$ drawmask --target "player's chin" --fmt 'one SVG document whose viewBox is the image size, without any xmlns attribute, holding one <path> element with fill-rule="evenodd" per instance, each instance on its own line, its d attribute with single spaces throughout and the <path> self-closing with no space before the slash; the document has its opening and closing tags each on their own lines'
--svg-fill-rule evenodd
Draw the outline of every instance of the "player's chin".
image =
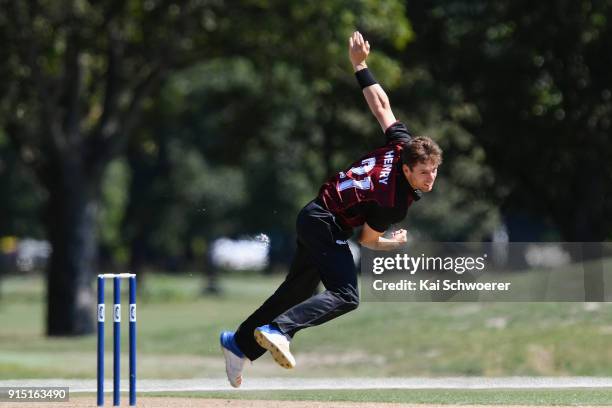
<svg viewBox="0 0 612 408">
<path fill-rule="evenodd" d="M 423 192 L 430 192 L 433 188 L 433 183 L 429 184 L 423 184 L 420 189 Z"/>
</svg>

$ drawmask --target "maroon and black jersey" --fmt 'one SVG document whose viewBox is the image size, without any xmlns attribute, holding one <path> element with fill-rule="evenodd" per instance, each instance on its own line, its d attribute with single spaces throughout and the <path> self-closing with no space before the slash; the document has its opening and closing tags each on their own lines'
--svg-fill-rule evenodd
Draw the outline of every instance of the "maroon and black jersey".
<svg viewBox="0 0 612 408">
<path fill-rule="evenodd" d="M 420 193 L 412 189 L 401 170 L 402 165 L 401 154 L 404 144 L 410 140 L 411 136 L 404 124 L 400 122 L 396 122 L 385 131 L 387 142 L 385 146 L 375 149 L 362 157 L 346 169 L 335 175 L 322 185 L 318 197 L 329 211 L 335 215 L 346 228 L 355 228 L 367 222 L 369 226 L 382 233 L 393 223 L 399 222 L 405 217 L 407 209 L 414 201 L 420 199 Z"/>
</svg>

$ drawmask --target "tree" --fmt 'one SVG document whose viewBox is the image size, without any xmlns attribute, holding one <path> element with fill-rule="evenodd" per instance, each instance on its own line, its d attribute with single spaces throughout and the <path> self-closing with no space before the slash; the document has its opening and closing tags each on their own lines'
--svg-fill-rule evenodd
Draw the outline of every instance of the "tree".
<svg viewBox="0 0 612 408">
<path fill-rule="evenodd" d="M 414 45 L 413 54 L 454 101 L 468 112 L 458 123 L 471 134 L 484 149 L 487 163 L 495 173 L 495 183 L 487 192 L 500 202 L 505 215 L 526 213 L 555 225 L 562 239 L 570 241 L 601 241 L 609 238 L 612 227 L 612 206 L 609 199 L 612 189 L 612 168 L 609 164 L 612 150 L 609 134 L 612 123 L 612 55 L 609 51 L 612 41 L 612 31 L 608 20 L 612 9 L 608 2 L 582 0 L 557 2 L 553 4 L 518 1 L 487 2 L 481 1 L 409 2 L 407 10 L 419 39 Z"/>
<path fill-rule="evenodd" d="M 319 95 L 332 94 L 323 79 L 339 67 L 325 59 L 338 54 L 353 26 L 362 23 L 382 32 L 406 32 L 405 24 L 387 24 L 378 18 L 404 21 L 397 2 L 335 1 L 313 4 L 289 3 L 282 1 L 248 1 L 230 6 L 222 3 L 191 0 L 179 4 L 160 0 L 87 2 L 78 0 L 53 2 L 0 0 L 0 73 L 3 79 L 1 85 L 0 122 L 23 162 L 33 169 L 40 184 L 48 192 L 44 224 L 53 252 L 48 272 L 47 293 L 48 297 L 47 330 L 48 335 L 77 335 L 93 331 L 93 298 L 90 287 L 95 267 L 97 244 L 95 225 L 100 196 L 100 182 L 108 163 L 124 151 L 140 119 L 143 105 L 154 103 L 149 98 L 170 71 L 219 55 L 247 53 L 262 68 L 272 55 L 290 59 L 296 67 L 306 63 L 304 80 L 310 81 L 321 91 Z"/>
<path fill-rule="evenodd" d="M 372 1 L 335 1 L 317 4 L 263 1 L 242 3 L 232 9 L 233 35 L 225 38 L 223 56 L 174 73 L 168 80 L 141 130 L 147 143 L 156 147 L 152 155 L 142 154 L 143 145 L 135 148 L 142 153 L 133 163 L 135 172 L 156 168 L 155 161 L 170 143 L 183 153 L 176 155 L 177 161 L 166 162 L 164 178 L 172 184 L 172 202 L 163 210 L 157 207 L 156 222 L 147 221 L 147 212 L 131 211 L 126 220 L 126 236 L 148 237 L 149 245 L 139 240 L 138 248 L 151 248 L 151 239 L 165 229 L 165 238 L 184 242 L 185 235 L 209 241 L 220 235 L 256 234 L 263 231 L 273 236 L 273 246 L 283 241 L 292 233 L 295 215 L 300 207 L 315 194 L 319 184 L 335 170 L 371 145 L 382 141 L 352 76 L 346 53 L 347 38 L 356 26 L 362 26 L 385 41 L 401 47 L 411 36 L 400 2 L 389 2 L 383 7 Z M 134 184 L 132 208 L 137 209 L 141 201 L 152 203 L 158 180 Z M 381 68 L 381 75 L 391 71 L 394 77 L 398 76 L 397 64 L 380 52 L 374 59 Z M 194 171 L 185 173 L 186 166 L 199 162 L 204 164 L 208 174 L 193 178 Z M 168 234 L 165 215 L 173 219 L 174 234 Z M 278 249 L 289 255 L 293 245 L 291 240 Z M 242 195 L 231 194 L 238 178 Z M 238 171 L 231 180 L 226 177 L 230 168 Z M 183 174 L 182 182 L 175 182 L 177 174 Z M 176 213 L 183 214 L 181 221 L 176 221 Z M 198 161 L 194 156 L 196 151 L 202 156 Z M 231 182 L 225 184 L 215 182 L 224 179 Z M 370 128 L 361 125 L 372 121 Z M 221 191 L 211 192 L 222 185 Z"/>
<path fill-rule="evenodd" d="M 1 94 L 0 121 L 23 161 L 34 170 L 38 181 L 48 194 L 44 222 L 47 236 L 54 250 L 48 269 L 47 296 L 47 334 L 52 335 L 75 335 L 93 332 L 93 299 L 91 288 L 97 245 L 95 224 L 100 192 L 100 181 L 107 164 L 123 150 L 139 119 L 142 105 L 168 71 L 203 55 L 193 50 L 200 50 L 206 33 L 214 29 L 208 24 L 217 11 L 214 7 L 195 0 L 178 5 L 170 2 L 110 1 L 90 3 L 82 1 L 41 2 L 37 1 L 17 2 L 2 0 L 0 4 L 0 41 L 3 45 L 0 51 Z"/>
</svg>

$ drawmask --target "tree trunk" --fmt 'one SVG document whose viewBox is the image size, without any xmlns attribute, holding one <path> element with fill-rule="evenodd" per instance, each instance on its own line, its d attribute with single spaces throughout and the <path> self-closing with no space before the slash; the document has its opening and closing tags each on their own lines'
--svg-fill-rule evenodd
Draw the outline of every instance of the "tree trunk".
<svg viewBox="0 0 612 408">
<path fill-rule="evenodd" d="M 94 330 L 95 300 L 91 285 L 94 276 L 97 246 L 96 221 L 98 198 L 95 188 L 100 183 L 85 179 L 83 170 L 73 168 L 68 171 L 64 170 L 57 185 L 51 186 L 47 189 L 49 193 L 46 223 L 47 234 L 53 250 L 47 273 L 47 335 L 52 336 L 65 336 L 91 334 Z"/>
</svg>

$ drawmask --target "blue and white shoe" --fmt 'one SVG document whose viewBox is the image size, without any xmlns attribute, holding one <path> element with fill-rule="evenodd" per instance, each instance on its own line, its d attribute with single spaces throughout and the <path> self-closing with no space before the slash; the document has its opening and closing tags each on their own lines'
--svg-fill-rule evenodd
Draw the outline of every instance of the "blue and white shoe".
<svg viewBox="0 0 612 408">
<path fill-rule="evenodd" d="M 289 345 L 290 343 L 287 337 L 280 331 L 274 327 L 269 325 L 265 325 L 259 327 L 254 330 L 254 335 L 255 339 L 259 345 L 269 351 L 272 355 L 275 361 L 281 366 L 288 369 L 295 367 L 296 363 L 295 359 L 290 351 Z"/>
<path fill-rule="evenodd" d="M 224 331 L 220 335 L 220 345 L 225 358 L 226 373 L 229 381 L 232 387 L 236 388 L 240 387 L 242 380 L 242 372 L 247 359 L 237 346 L 234 337 L 234 332 Z"/>
</svg>

